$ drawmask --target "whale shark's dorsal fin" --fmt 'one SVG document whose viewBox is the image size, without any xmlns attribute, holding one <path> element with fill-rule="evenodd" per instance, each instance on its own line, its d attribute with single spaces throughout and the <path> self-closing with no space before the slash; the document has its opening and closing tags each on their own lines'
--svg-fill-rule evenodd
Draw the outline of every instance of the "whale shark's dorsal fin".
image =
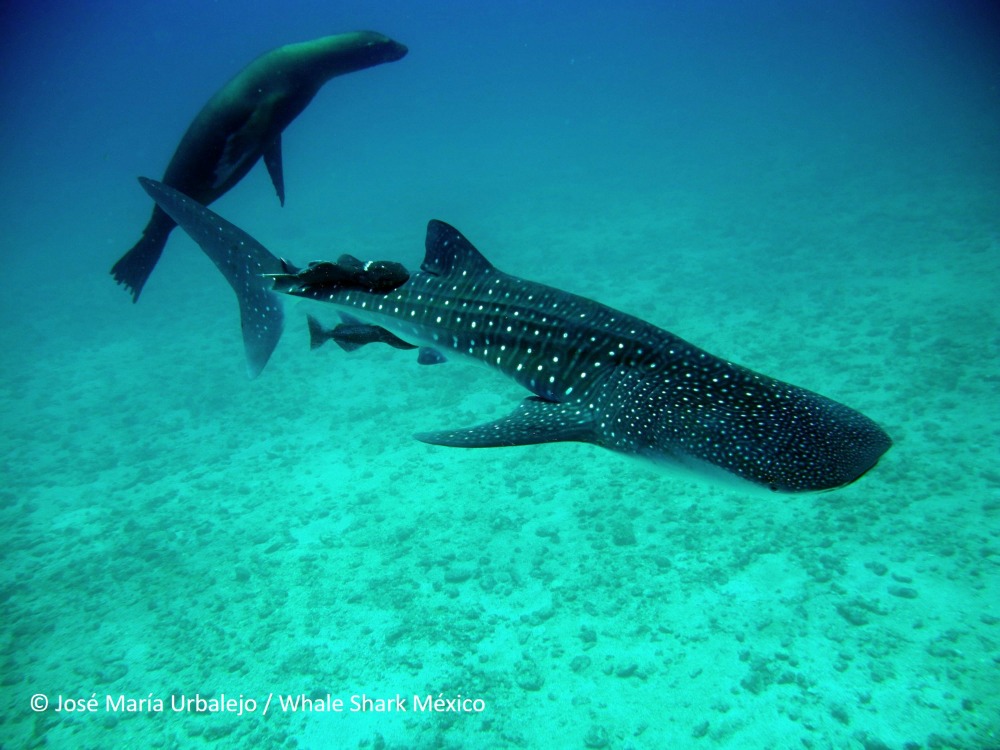
<svg viewBox="0 0 1000 750">
<path fill-rule="evenodd" d="M 425 257 L 421 267 L 423 271 L 436 276 L 446 276 L 456 273 L 477 274 L 487 272 L 493 269 L 492 265 L 458 230 L 446 223 L 438 220 L 431 220 L 428 224 L 425 245 Z"/>
</svg>

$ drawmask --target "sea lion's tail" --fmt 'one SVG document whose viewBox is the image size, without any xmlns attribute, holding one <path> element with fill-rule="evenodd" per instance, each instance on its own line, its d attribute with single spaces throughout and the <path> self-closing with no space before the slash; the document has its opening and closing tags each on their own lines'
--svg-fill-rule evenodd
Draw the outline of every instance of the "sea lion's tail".
<svg viewBox="0 0 1000 750">
<path fill-rule="evenodd" d="M 170 233 L 176 224 L 159 206 L 155 206 L 152 216 L 139 241 L 117 261 L 110 271 L 117 283 L 124 286 L 132 295 L 133 302 L 137 302 L 144 285 L 158 262 Z"/>
<path fill-rule="evenodd" d="M 184 194 L 160 182 L 139 177 L 141 185 L 167 215 L 191 236 L 224 275 L 236 294 L 239 302 L 248 373 L 251 378 L 256 377 L 263 369 L 280 338 L 283 326 L 283 310 L 280 298 L 272 289 L 273 280 L 263 275 L 287 272 L 287 267 L 251 236 Z"/>
</svg>

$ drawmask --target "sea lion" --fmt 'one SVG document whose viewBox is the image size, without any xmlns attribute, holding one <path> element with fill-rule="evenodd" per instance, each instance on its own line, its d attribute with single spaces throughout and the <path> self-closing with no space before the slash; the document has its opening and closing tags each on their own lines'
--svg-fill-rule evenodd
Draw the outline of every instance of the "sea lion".
<svg viewBox="0 0 1000 750">
<path fill-rule="evenodd" d="M 262 156 L 282 206 L 285 201 L 281 155 L 281 133 L 304 109 L 323 85 L 334 77 L 402 58 L 408 52 L 407 47 L 379 33 L 368 31 L 358 31 L 280 47 L 258 57 L 233 78 L 208 101 L 189 126 L 166 169 L 162 182 L 204 205 L 210 204 L 234 186 Z M 158 260 L 169 235 L 176 223 L 157 205 L 139 241 L 110 270 L 116 281 L 130 291 L 135 302 Z"/>
</svg>

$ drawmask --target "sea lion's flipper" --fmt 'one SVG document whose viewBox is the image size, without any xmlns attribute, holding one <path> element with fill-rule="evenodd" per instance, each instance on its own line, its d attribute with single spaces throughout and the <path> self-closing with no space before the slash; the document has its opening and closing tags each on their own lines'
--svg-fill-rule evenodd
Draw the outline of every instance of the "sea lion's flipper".
<svg viewBox="0 0 1000 750">
<path fill-rule="evenodd" d="M 280 297 L 271 289 L 272 281 L 261 274 L 284 271 L 283 263 L 252 237 L 192 199 L 162 183 L 144 178 L 138 178 L 144 189 L 168 215 L 192 237 L 223 274 L 237 295 L 241 316 L 241 322 L 249 377 L 254 378 L 263 370 L 281 335 L 283 324 L 283 311 Z"/>
<path fill-rule="evenodd" d="M 272 143 L 265 148 L 263 155 L 264 162 L 279 199 L 280 205 L 283 206 L 285 201 L 285 194 L 283 176 L 281 136 L 279 133 Z"/>
<path fill-rule="evenodd" d="M 226 137 L 224 146 L 216 164 L 212 189 L 224 193 L 243 176 L 269 147 L 261 148 L 261 142 L 266 135 L 272 115 L 273 102 L 265 100 L 260 102 Z"/>
<path fill-rule="evenodd" d="M 133 302 L 137 302 L 143 287 L 160 258 L 169 235 L 175 224 L 165 212 L 157 206 L 139 241 L 117 261 L 111 269 L 111 273 L 118 284 L 122 285 L 132 294 Z"/>
</svg>

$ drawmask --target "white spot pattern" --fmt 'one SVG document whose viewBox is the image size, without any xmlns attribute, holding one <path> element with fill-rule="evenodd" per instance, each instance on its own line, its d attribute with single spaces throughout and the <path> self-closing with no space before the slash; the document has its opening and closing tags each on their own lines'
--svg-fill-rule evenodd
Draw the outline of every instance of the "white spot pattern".
<svg viewBox="0 0 1000 750">
<path fill-rule="evenodd" d="M 872 466 L 891 441 L 875 423 L 854 410 L 812 392 L 767 377 L 712 356 L 667 331 L 582 297 L 501 273 L 488 264 L 454 229 L 454 235 L 440 242 L 436 256 L 429 251 L 424 268 L 400 288 L 383 296 L 364 292 L 334 295 L 333 303 L 381 313 L 379 322 L 411 338 L 439 343 L 491 365 L 524 386 L 552 407 L 519 409 L 508 418 L 470 430 L 435 434 L 427 440 L 452 445 L 520 444 L 561 439 L 585 439 L 622 452 L 664 458 L 691 457 L 709 462 L 755 483 L 786 491 L 825 489 L 851 482 Z M 533 426 L 527 420 L 545 417 Z"/>
</svg>

